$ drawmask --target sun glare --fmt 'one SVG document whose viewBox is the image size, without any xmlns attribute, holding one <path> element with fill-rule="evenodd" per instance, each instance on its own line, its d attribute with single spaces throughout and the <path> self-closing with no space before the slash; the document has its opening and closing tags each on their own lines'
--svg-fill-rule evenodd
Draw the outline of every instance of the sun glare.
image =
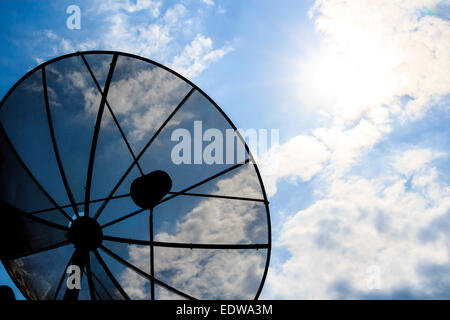
<svg viewBox="0 0 450 320">
<path fill-rule="evenodd" d="M 361 30 L 354 30 L 341 26 L 342 30 L 335 30 L 335 43 L 322 43 L 321 47 L 316 49 L 311 58 L 299 64 L 299 82 L 302 87 L 301 95 L 307 99 L 317 102 L 322 111 L 329 113 L 337 114 L 345 119 L 353 120 L 369 108 L 386 103 L 399 88 L 402 84 L 398 74 L 399 60 L 398 49 L 381 39 L 381 35 L 368 33 Z M 345 37 L 338 37 L 345 34 Z"/>
</svg>

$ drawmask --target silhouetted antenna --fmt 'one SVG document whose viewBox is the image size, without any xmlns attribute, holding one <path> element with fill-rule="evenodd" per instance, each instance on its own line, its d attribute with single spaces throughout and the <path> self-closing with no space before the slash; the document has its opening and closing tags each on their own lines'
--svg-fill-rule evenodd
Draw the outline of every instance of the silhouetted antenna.
<svg viewBox="0 0 450 320">
<path fill-rule="evenodd" d="M 258 299 L 268 271 L 271 246 L 271 231 L 268 201 L 258 169 L 243 138 L 223 111 L 201 90 L 191 82 L 175 72 L 153 61 L 125 53 L 105 51 L 90 51 L 70 54 L 46 62 L 29 72 L 12 87 L 0 103 L 0 257 L 11 278 L 27 299 L 105 300 L 130 299 Z M 2 287 L 2 297 L 10 296 L 10 291 Z"/>
</svg>

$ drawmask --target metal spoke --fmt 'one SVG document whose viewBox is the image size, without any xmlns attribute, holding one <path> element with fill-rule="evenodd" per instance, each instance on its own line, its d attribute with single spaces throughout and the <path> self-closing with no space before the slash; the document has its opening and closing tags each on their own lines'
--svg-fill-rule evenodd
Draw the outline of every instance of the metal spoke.
<svg viewBox="0 0 450 320">
<path fill-rule="evenodd" d="M 16 255 L 10 256 L 2 256 L 2 259 L 7 260 L 5 261 L 9 260 L 18 259 L 45 252 L 62 247 L 71 243 L 70 242 L 69 240 L 65 240 L 42 248 L 32 250 L 31 252 L 28 252 Z"/>
<path fill-rule="evenodd" d="M 97 259 L 102 266 L 104 270 L 117 289 L 121 294 L 124 298 L 126 300 L 130 300 L 129 296 L 127 294 L 115 278 L 109 269 L 104 261 L 101 257 L 97 250 L 95 250 L 94 253 Z"/>
<path fill-rule="evenodd" d="M 267 244 L 204 244 L 184 243 L 180 243 L 164 242 L 130 239 L 118 237 L 108 236 L 104 235 L 103 240 L 109 241 L 129 244 L 140 245 L 161 247 L 174 248 L 200 249 L 234 249 L 238 250 L 247 249 L 267 249 L 269 245 Z"/>
<path fill-rule="evenodd" d="M 195 184 L 191 186 L 186 188 L 179 192 L 175 192 L 169 196 L 161 200 L 157 205 L 158 205 L 174 198 L 186 192 L 195 188 L 212 180 L 229 172 L 247 163 L 251 160 L 247 159 L 242 163 L 239 163 L 233 166 L 214 175 Z"/>
<path fill-rule="evenodd" d="M 79 217 L 78 209 L 75 204 L 75 201 L 66 176 L 60 156 L 59 151 L 57 146 L 55 134 L 52 121 L 50 108 L 48 96 L 46 74 L 45 67 L 42 67 L 42 77 L 44 96 L 47 117 L 49 129 L 53 147 L 53 149 L 58 166 L 61 177 L 67 194 L 72 207 L 76 217 Z"/>
<path fill-rule="evenodd" d="M 134 161 L 135 160 L 136 161 L 136 158 L 134 153 L 122 129 L 107 99 L 106 100 L 106 105 L 123 139 Z M 96 85 L 98 90 L 103 97 L 103 92 L 96 78 L 85 57 L 82 53 L 81 57 L 89 72 L 92 78 Z M 140 165 L 136 162 L 139 170 L 142 176 L 144 173 Z"/>
<path fill-rule="evenodd" d="M 114 187 L 110 193 L 108 198 L 109 198 L 112 197 L 121 184 L 125 179 L 134 166 L 141 157 L 163 129 L 176 113 L 184 104 L 192 94 L 196 90 L 193 87 L 189 92 L 172 112 L 169 116 L 159 128 L 155 133 L 136 158 L 118 182 Z M 107 199 L 102 205 L 97 212 L 94 219 L 98 219 L 101 214 L 109 201 L 109 199 Z"/>
<path fill-rule="evenodd" d="M 74 220 L 63 210 L 61 208 L 56 202 L 46 191 L 33 175 L 29 169 L 25 164 L 18 154 L 8 137 L 4 128 L 2 124 L 0 122 L 0 131 L 3 135 L 8 145 L 14 154 L 20 164 L 34 183 L 54 206 L 70 221 Z"/>
<path fill-rule="evenodd" d="M 167 284 L 153 277 L 152 276 L 133 265 L 128 262 L 104 246 L 102 244 L 101 249 L 106 253 L 130 269 L 134 271 L 143 277 L 148 279 L 149 280 L 153 278 L 154 282 L 172 292 L 185 298 L 192 300 L 198 300 L 193 297 L 179 290 L 174 288 Z"/>
<path fill-rule="evenodd" d="M 89 161 L 87 176 L 86 180 L 85 195 L 85 216 L 89 217 L 89 208 L 90 194 L 92 182 L 92 178 L 94 162 L 100 127 L 104 109 L 112 78 L 113 73 L 117 62 L 118 56 L 116 53 L 113 57 L 108 74 L 106 81 L 104 90 L 100 104 L 97 116 L 91 147 Z"/>
<path fill-rule="evenodd" d="M 95 273 L 92 272 L 92 275 L 94 278 L 102 288 L 103 290 L 108 296 L 110 300 L 114 300 L 112 296 L 109 293 L 106 288 L 100 280 L 95 274 Z M 97 292 L 98 294 L 98 291 Z M 100 298 L 100 295 L 99 296 Z"/>
<path fill-rule="evenodd" d="M 56 229 L 64 231 L 69 231 L 68 227 L 60 225 L 42 218 L 37 217 L 37 216 L 26 213 L 21 210 L 2 201 L 0 201 L 0 208 L 8 212 L 11 211 L 18 215 L 43 224 Z"/>
<path fill-rule="evenodd" d="M 192 193 L 184 192 L 168 192 L 168 194 L 188 196 L 199 197 L 216 198 L 223 199 L 238 200 L 256 202 L 264 202 L 267 201 L 263 199 L 251 198 L 242 197 L 228 196 L 221 195 L 207 194 Z"/>
<path fill-rule="evenodd" d="M 46 209 L 39 210 L 37 211 L 29 212 L 29 214 L 37 214 L 52 211 L 58 208 L 48 208 Z M 112 197 L 111 200 L 128 197 L 130 197 L 130 196 L 129 192 L 128 194 L 125 194 Z M 103 201 L 104 201 L 108 198 L 102 198 L 100 199 L 90 200 L 90 203 L 95 203 Z M 64 209 L 65 208 L 71 207 L 71 204 L 67 204 L 69 205 L 60 206 L 60 208 Z M 74 204 L 77 206 L 86 204 L 84 202 L 79 202 Z"/>
<path fill-rule="evenodd" d="M 87 278 L 88 280 L 88 284 L 91 300 L 96 300 L 95 295 L 95 287 L 92 279 L 92 275 L 90 261 L 90 256 L 88 252 L 87 256 L 86 271 Z"/>
<path fill-rule="evenodd" d="M 65 277 L 66 277 L 68 267 L 70 266 L 75 254 L 75 250 L 68 262 L 64 270 L 63 271 L 62 275 L 58 284 L 56 291 L 55 290 L 54 300 L 57 300 L 57 297 L 63 282 Z"/>
<path fill-rule="evenodd" d="M 112 221 L 105 224 L 101 226 L 101 228 L 105 228 L 122 221 L 132 217 L 140 213 L 145 211 L 145 209 L 140 209 L 138 210 L 126 215 Z"/>
<path fill-rule="evenodd" d="M 153 236 L 154 238 L 153 229 L 153 209 L 150 210 L 149 221 L 150 241 L 150 273 L 151 277 L 150 281 L 151 289 L 151 300 L 155 300 L 155 295 L 154 274 L 154 257 Z"/>
<path fill-rule="evenodd" d="M 99 300 L 103 300 L 100 295 L 96 287 L 93 287 L 94 299 L 91 300 L 97 300 L 97 297 Z"/>
</svg>

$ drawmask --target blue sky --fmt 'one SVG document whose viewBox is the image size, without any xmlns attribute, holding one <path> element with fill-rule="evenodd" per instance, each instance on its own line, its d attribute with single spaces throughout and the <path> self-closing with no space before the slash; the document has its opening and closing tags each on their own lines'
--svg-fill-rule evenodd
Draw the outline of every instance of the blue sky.
<svg viewBox="0 0 450 320">
<path fill-rule="evenodd" d="M 447 71 L 450 67 L 450 5 L 448 1 L 429 0 L 344 2 L 331 0 L 301 1 L 223 1 L 216 0 L 141 1 L 0 1 L 1 22 L 0 91 L 1 96 L 27 71 L 46 60 L 72 51 L 98 49 L 125 51 L 143 56 L 167 65 L 189 78 L 215 100 L 239 128 L 280 129 L 280 145 L 259 156 L 264 181 L 270 197 L 274 240 L 271 266 L 262 297 L 270 299 L 397 298 L 449 298 L 450 280 L 448 273 L 450 239 L 445 228 L 450 220 L 449 104 L 450 78 Z M 66 8 L 73 3 L 81 8 L 81 30 L 68 30 Z M 1 270 L 0 282 L 10 284 L 7 275 Z"/>
</svg>

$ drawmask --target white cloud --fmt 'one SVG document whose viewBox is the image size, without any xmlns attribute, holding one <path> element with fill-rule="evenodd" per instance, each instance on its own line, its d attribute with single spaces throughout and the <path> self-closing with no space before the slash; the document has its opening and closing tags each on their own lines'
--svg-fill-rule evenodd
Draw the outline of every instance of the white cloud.
<svg viewBox="0 0 450 320">
<path fill-rule="evenodd" d="M 331 160 L 332 161 L 331 166 L 335 168 L 344 168 L 344 169 L 353 164 L 362 151 L 367 150 L 374 146 L 379 141 L 380 141 L 384 133 L 390 132 L 390 127 L 386 125 L 376 125 L 371 120 L 361 119 L 354 127 L 348 128 L 343 128 L 339 126 L 333 126 L 330 128 L 319 128 L 314 131 L 314 135 L 326 145 L 332 151 Z"/>
<path fill-rule="evenodd" d="M 174 75 L 161 68 L 148 68 L 146 63 L 138 62 L 127 62 L 132 65 L 128 69 L 124 59 L 122 64 L 118 63 L 117 70 L 121 70 L 122 78 L 116 77 L 111 84 L 108 96 L 108 100 L 114 112 L 120 119 L 121 125 L 128 134 L 127 135 L 132 143 L 142 140 L 149 132 L 154 131 L 159 127 L 187 93 L 190 88 L 186 83 Z M 84 91 L 85 103 L 85 109 L 92 114 L 96 114 L 99 102 L 101 98 L 100 94 L 97 89 L 91 87 Z M 172 121 L 170 125 L 176 125 L 177 121 Z M 138 67 L 135 71 L 133 66 Z"/>
<path fill-rule="evenodd" d="M 308 182 L 317 174 L 326 172 L 338 176 L 343 175 L 350 167 L 356 163 L 358 159 L 364 152 L 369 150 L 381 140 L 385 134 L 390 132 L 391 128 L 389 125 L 368 119 L 361 119 L 353 127 L 344 127 L 337 125 L 315 129 L 311 136 L 303 135 L 297 136 L 278 146 L 271 148 L 266 155 L 262 157 L 261 162 L 262 172 L 266 187 L 269 196 L 273 196 L 277 189 L 276 185 L 282 180 L 288 180 L 295 183 L 299 177 L 303 182 Z M 381 111 L 381 108 L 376 111 Z"/>
<path fill-rule="evenodd" d="M 128 52 L 150 57 L 158 56 L 159 58 L 167 54 L 168 46 L 174 39 L 174 34 L 177 30 L 177 26 L 173 24 L 177 18 L 174 13 L 170 21 L 164 21 L 159 23 L 156 21 L 145 23 L 133 23 L 133 19 L 132 15 L 119 12 L 115 12 L 110 19 L 110 26 L 108 31 L 104 36 L 102 45 L 115 50 Z"/>
<path fill-rule="evenodd" d="M 101 1 L 100 8 L 103 10 L 114 10 L 123 9 L 128 12 L 135 12 L 144 10 L 150 13 L 151 17 L 156 18 L 160 15 L 160 8 L 162 4 L 160 1 L 146 0 L 136 0 L 135 2 L 127 0 L 110 0 L 106 1 Z"/>
<path fill-rule="evenodd" d="M 170 72 L 142 61 L 125 57 L 119 57 L 115 70 L 115 75 L 109 89 L 108 102 L 132 146 L 140 145 L 144 138 L 148 138 L 151 133 L 156 131 L 190 90 L 191 86 Z M 84 110 L 80 109 L 81 118 L 96 117 L 101 99 L 101 95 L 86 69 L 62 73 L 56 68 L 50 65 L 46 69 L 54 81 L 65 88 L 83 96 L 84 100 Z M 98 82 L 103 83 L 109 70 L 111 60 L 111 56 L 106 55 L 104 59 L 95 61 L 91 66 Z M 51 105 L 61 106 L 51 81 L 48 86 L 49 96 Z M 111 117 L 107 111 L 108 115 L 103 117 L 102 122 L 105 129 L 112 128 L 116 129 Z M 176 120 L 170 121 L 166 126 L 177 126 L 180 121 L 190 117 L 190 113 L 186 112 Z M 82 67 L 84 66 L 79 58 L 74 58 Z M 135 150 L 141 150 L 138 146 Z M 91 59 L 88 55 L 87 60 Z"/>
<path fill-rule="evenodd" d="M 425 5 L 423 1 L 394 1 L 390 0 L 370 1 L 350 1 L 318 0 L 311 13 L 315 20 L 315 27 L 321 38 L 320 45 L 312 57 L 299 63 L 298 90 L 304 98 L 303 104 L 315 106 L 326 117 L 328 123 L 313 130 L 310 137 L 327 148 L 330 154 L 329 158 L 312 156 L 309 162 L 310 172 L 320 172 L 316 169 L 327 163 L 326 169 L 332 169 L 337 176 L 344 174 L 363 154 L 385 138 L 393 130 L 392 124 L 397 121 L 413 121 L 423 117 L 430 108 L 450 93 L 450 78 L 447 71 L 450 67 L 450 42 L 446 41 L 450 36 L 450 22 L 435 16 L 421 16 L 420 9 Z M 286 169 L 282 165 L 279 173 L 265 178 L 271 185 L 268 189 L 275 190 L 274 183 L 286 177 Z M 283 154 L 285 158 L 295 158 L 299 154 L 304 154 L 303 149 L 289 146 L 290 142 L 279 150 L 288 149 L 292 155 Z M 311 176 L 303 174 L 305 169 L 293 164 L 291 176 L 298 176 L 305 181 L 311 180 Z M 436 0 L 426 3 L 431 7 L 440 1 Z"/>
<path fill-rule="evenodd" d="M 83 89 L 87 87 L 87 80 L 81 72 L 74 72 L 72 73 L 68 73 L 67 76 L 69 80 L 76 88 Z"/>
<path fill-rule="evenodd" d="M 215 4 L 213 0 L 202 0 L 202 2 L 209 6 L 214 6 Z"/>
<path fill-rule="evenodd" d="M 52 50 L 46 54 L 52 56 L 71 52 L 98 49 L 122 51 L 147 57 L 164 64 L 173 66 L 190 78 L 197 76 L 211 64 L 218 61 L 232 49 L 228 46 L 215 49 L 211 38 L 203 35 L 193 29 L 193 25 L 197 25 L 200 18 L 195 16 L 181 3 L 177 3 L 162 12 L 162 1 L 142 0 L 134 2 L 126 0 L 114 1 L 106 1 L 96 2 L 90 5 L 87 10 L 98 22 L 98 30 L 92 30 L 92 35 L 85 40 L 79 41 L 63 37 L 50 30 L 46 31 L 40 41 L 45 41 Z"/>
<path fill-rule="evenodd" d="M 128 295 L 131 299 L 140 300 L 146 300 L 150 299 L 149 288 L 145 286 L 148 285 L 148 281 L 139 275 L 135 272 L 129 269 L 125 269 L 125 270 L 120 276 L 120 282 L 123 288 Z M 149 273 L 150 267 L 150 247 L 146 246 L 140 246 L 130 245 L 128 248 L 129 262 L 138 268 Z"/>
<path fill-rule="evenodd" d="M 87 40 L 76 43 L 57 34 L 51 30 L 44 30 L 42 34 L 40 33 L 35 36 L 39 39 L 38 45 L 42 45 L 42 41 L 46 43 L 46 47 L 51 48 L 47 55 L 53 56 L 58 55 L 64 53 L 70 53 L 79 50 L 79 51 L 92 50 L 98 47 L 98 41 L 92 40 Z M 38 63 L 42 63 L 46 60 L 40 57 L 36 57 L 35 59 Z M 40 56 L 43 52 L 39 52 Z"/>
<path fill-rule="evenodd" d="M 450 22 L 436 16 L 422 15 L 419 10 L 426 4 L 432 7 L 440 1 L 352 1 L 318 0 L 313 11 L 315 26 L 321 37 L 320 46 L 312 58 L 301 62 L 298 76 L 300 96 L 305 97 L 303 103 L 315 106 L 328 122 L 312 130 L 310 136 L 300 135 L 279 146 L 277 151 L 292 162 L 279 166 L 278 173 L 263 177 L 270 191 L 276 190 L 277 181 L 296 177 L 308 182 L 314 175 L 321 179 L 321 188 L 314 188 L 314 194 L 319 197 L 313 204 L 286 219 L 274 242 L 288 250 L 290 257 L 270 270 L 265 294 L 270 298 L 355 298 L 379 296 L 387 298 L 404 289 L 411 293 L 430 297 L 439 296 L 439 288 L 450 283 L 433 284 L 430 275 L 423 274 L 424 265 L 446 266 L 449 260 L 448 237 L 440 228 L 448 225 L 448 213 L 450 209 L 450 187 L 442 179 L 442 173 L 434 165 L 434 160 L 448 155 L 432 149 L 415 147 L 405 150 L 403 145 L 391 146 L 403 151 L 390 156 L 380 155 L 370 160 L 384 169 L 371 178 L 348 173 L 356 164 L 367 172 L 372 172 L 366 163 L 361 163 L 361 157 L 397 129 L 396 124 L 418 120 L 426 116 L 429 109 L 434 107 L 450 93 L 450 44 L 446 39 L 450 38 Z M 306 139 L 314 142 L 314 149 L 304 166 L 297 165 L 305 152 L 301 144 L 295 145 L 292 141 Z M 379 290 L 368 289 L 373 265 L 379 272 Z"/>
<path fill-rule="evenodd" d="M 277 147 L 271 148 L 267 154 L 261 159 L 261 172 L 264 177 L 264 182 L 268 196 L 272 196 L 277 192 L 276 184 L 279 179 L 288 179 L 294 183 L 298 177 L 304 181 L 309 181 L 315 175 L 321 171 L 325 166 L 331 155 L 326 145 L 314 137 L 308 136 L 298 136 L 291 139 L 285 143 Z"/>
<path fill-rule="evenodd" d="M 396 98 L 407 94 L 413 98 L 406 107 L 405 116 L 412 118 L 420 117 L 427 108 L 432 100 L 448 93 L 450 80 L 445 71 L 450 65 L 449 53 L 450 46 L 446 40 L 450 34 L 450 22 L 434 16 L 420 16 L 419 11 L 425 4 L 423 0 L 403 1 L 354 1 L 348 2 L 328 0 L 318 0 L 314 10 L 316 29 L 322 37 L 321 47 L 314 58 L 305 62 L 304 67 L 310 71 L 301 75 L 306 80 L 311 80 L 315 93 L 330 98 L 330 107 L 335 114 L 351 121 L 358 119 L 363 112 L 372 108 L 392 103 Z M 430 6 L 440 1 L 428 1 Z"/>
<path fill-rule="evenodd" d="M 182 290 L 202 299 L 253 299 L 259 287 L 264 268 L 264 256 L 255 250 L 238 251 L 234 250 L 219 250 L 221 251 L 197 250 L 192 253 L 188 250 L 176 249 L 162 251 L 158 254 L 160 267 L 159 272 L 169 272 L 174 274 L 170 279 L 174 286 Z"/>
<path fill-rule="evenodd" d="M 383 292 L 389 297 L 389 293 L 401 288 L 409 288 L 413 291 L 432 294 L 433 288 L 428 286 L 419 273 L 418 268 L 422 263 L 447 264 L 449 257 L 448 245 L 441 241 L 424 241 L 420 235 L 437 219 L 445 217 L 450 208 L 450 188 L 438 180 L 431 160 L 423 162 L 410 187 L 407 187 L 407 180 L 402 171 L 393 171 L 372 179 L 354 176 L 333 180 L 322 198 L 306 209 L 298 212 L 284 223 L 278 243 L 288 249 L 290 256 L 284 263 L 272 270 L 268 283 L 267 293 L 272 297 L 281 298 L 327 299 L 332 298 L 357 298 Z M 392 159 L 404 159 L 413 153 L 423 159 L 429 159 L 433 151 L 412 149 L 397 156 Z M 378 291 L 367 286 L 372 265 L 380 270 Z M 348 293 L 338 286 L 340 282 L 348 285 L 352 290 Z M 393 160 L 394 168 L 399 161 Z"/>
<path fill-rule="evenodd" d="M 171 26 L 175 26 L 180 23 L 183 23 L 188 13 L 188 11 L 184 5 L 180 4 L 175 4 L 174 6 L 168 9 L 165 13 L 163 18 L 166 23 Z"/>
<path fill-rule="evenodd" d="M 197 206 L 184 216 L 182 220 L 177 222 L 174 234 L 161 233 L 155 237 L 160 241 L 167 241 L 187 243 L 266 243 L 267 236 L 265 228 L 266 224 L 266 214 L 264 204 L 247 201 L 233 201 L 221 199 L 209 198 L 199 202 Z M 214 188 L 210 192 L 214 194 L 263 199 L 258 178 L 254 171 L 253 165 L 248 165 L 238 171 L 231 177 L 222 179 L 216 182 Z"/>
<path fill-rule="evenodd" d="M 394 158 L 394 167 L 401 173 L 406 176 L 408 176 L 412 173 L 420 172 L 420 171 L 433 160 L 439 157 L 445 156 L 447 154 L 440 152 L 434 152 L 428 149 L 412 149 L 414 150 L 409 150 L 398 156 Z"/>
<path fill-rule="evenodd" d="M 184 48 L 182 53 L 174 58 L 172 65 L 173 68 L 180 73 L 189 78 L 193 78 L 209 67 L 210 64 L 219 61 L 221 58 L 232 50 L 230 47 L 213 50 L 213 44 L 211 39 L 203 36 L 204 35 L 197 35 L 193 41 Z"/>
</svg>

